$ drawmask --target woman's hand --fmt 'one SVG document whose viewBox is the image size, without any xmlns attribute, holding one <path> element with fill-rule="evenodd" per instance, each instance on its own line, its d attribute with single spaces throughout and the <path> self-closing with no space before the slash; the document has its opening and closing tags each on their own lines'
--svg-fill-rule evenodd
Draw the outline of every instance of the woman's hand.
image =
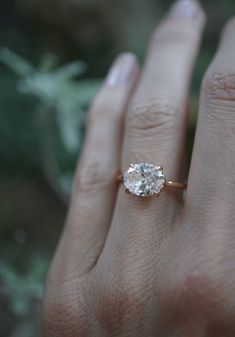
<svg viewBox="0 0 235 337">
<path fill-rule="evenodd" d="M 188 91 L 194 62 L 197 54 L 205 19 L 203 11 L 196 0 L 179 0 L 154 33 L 152 38 L 144 67 L 141 73 L 134 57 L 128 53 L 120 55 L 112 67 L 105 83 L 98 94 L 90 110 L 88 130 L 85 146 L 78 168 L 73 196 L 66 225 L 49 274 L 43 304 L 43 337 L 81 337 L 112 336 L 131 337 L 235 337 L 235 127 L 235 19 L 231 20 L 225 27 L 217 54 L 205 76 L 201 92 L 199 117 L 189 177 L 187 194 L 185 199 L 177 192 L 169 189 L 162 192 L 159 198 L 142 198 L 126 194 L 122 185 L 118 186 L 116 178 L 120 170 L 125 171 L 130 163 L 149 162 L 163 165 L 166 176 L 173 180 L 184 181 L 184 154 L 186 131 Z"/>
</svg>

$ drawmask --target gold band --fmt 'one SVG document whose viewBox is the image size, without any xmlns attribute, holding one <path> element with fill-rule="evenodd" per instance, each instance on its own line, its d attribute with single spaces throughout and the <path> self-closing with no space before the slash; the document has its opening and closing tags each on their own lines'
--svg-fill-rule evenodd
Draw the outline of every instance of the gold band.
<svg viewBox="0 0 235 337">
<path fill-rule="evenodd" d="M 178 189 L 184 190 L 187 189 L 187 183 L 182 183 L 170 181 L 166 181 L 165 186 L 168 187 Z M 123 175 L 121 174 L 119 174 L 117 178 L 118 182 L 123 182 Z"/>
<path fill-rule="evenodd" d="M 120 172 L 120 174 L 118 174 L 117 179 L 118 182 L 123 182 L 123 176 Z"/>
<path fill-rule="evenodd" d="M 165 186 L 174 188 L 183 190 L 186 189 L 187 189 L 187 183 L 182 183 L 170 181 L 166 181 L 166 182 Z"/>
</svg>

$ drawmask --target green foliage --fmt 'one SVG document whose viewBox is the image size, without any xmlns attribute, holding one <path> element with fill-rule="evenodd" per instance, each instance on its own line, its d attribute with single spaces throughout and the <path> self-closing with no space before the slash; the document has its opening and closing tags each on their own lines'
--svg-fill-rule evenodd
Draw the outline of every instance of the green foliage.
<svg viewBox="0 0 235 337">
<path fill-rule="evenodd" d="M 28 273 L 25 275 L 20 275 L 15 271 L 14 271 L 12 266 L 6 264 L 2 261 L 0 261 L 0 277 L 1 283 L 0 294 L 2 298 L 7 298 L 9 307 L 12 313 L 17 316 L 22 317 L 28 316 L 31 310 L 32 301 L 41 299 L 43 288 L 40 280 L 42 275 L 44 275 L 46 266 L 45 265 L 44 260 L 40 260 L 38 256 L 34 261 L 34 265 L 30 266 Z"/>
<path fill-rule="evenodd" d="M 94 95 L 99 85 L 99 81 L 86 79 L 76 79 L 86 71 L 86 65 L 79 60 L 59 67 L 57 56 L 49 54 L 44 55 L 37 66 L 3 47 L 0 51 L 0 60 L 19 77 L 16 87 L 18 92 L 28 98 L 28 103 L 23 105 L 11 104 L 11 99 L 5 102 L 7 109 L 0 117 L 2 122 L 1 127 L 5 135 L 14 133 L 12 127 L 21 128 L 25 124 L 30 128 L 25 130 L 28 136 L 37 130 L 38 142 L 40 144 L 41 164 L 49 181 L 54 189 L 62 195 L 63 199 L 67 199 L 70 193 L 75 163 L 81 149 L 85 126 L 85 112 L 91 99 Z M 9 312 L 16 325 L 11 327 L 11 337 L 38 337 L 38 329 L 37 324 L 38 308 L 43 289 L 43 281 L 48 265 L 48 258 L 31 248 L 30 256 L 24 263 L 24 267 L 20 267 L 21 271 L 9 262 L 0 260 L 0 296 L 3 303 L 5 321 L 5 329 L 9 329 L 7 312 Z M 3 246 L 2 253 L 9 255 L 4 241 L 0 241 Z M 10 127 L 6 127 L 6 115 L 8 120 L 14 120 Z M 7 211 L 7 205 L 2 205 L 1 214 Z M 2 231 L 8 229 L 1 224 Z M 11 86 L 11 94 L 16 96 Z M 27 143 L 30 148 L 31 137 Z M 9 98 L 8 89 L 4 89 Z M 4 328 L 0 326 L 0 333 Z M 11 156 L 16 156 L 15 151 Z M 21 251 L 26 251 L 25 246 Z M 28 110 L 28 116 L 24 110 Z M 18 259 L 15 263 L 19 265 Z"/>
<path fill-rule="evenodd" d="M 42 57 L 37 67 L 30 62 L 19 56 L 4 47 L 0 52 L 0 60 L 14 71 L 20 78 L 17 84 L 18 91 L 23 94 L 36 98 L 37 102 L 37 107 L 34 112 L 36 123 L 38 127 L 40 138 L 42 165 L 49 181 L 54 189 L 66 200 L 70 193 L 73 176 L 74 167 L 81 148 L 84 135 L 85 121 L 85 112 L 91 99 L 94 95 L 100 83 L 96 80 L 84 79 L 76 80 L 77 77 L 83 75 L 86 69 L 86 65 L 80 61 L 76 61 L 59 67 L 57 57 L 51 54 L 47 54 Z"/>
<path fill-rule="evenodd" d="M 81 146 L 82 139 L 80 131 L 84 123 L 84 110 L 97 89 L 99 82 L 92 80 L 87 80 L 75 81 L 74 78 L 83 74 L 86 69 L 84 62 L 78 61 L 56 68 L 58 63 L 56 57 L 50 54 L 43 56 L 37 68 L 30 63 L 4 47 L 0 52 L 0 60 L 13 70 L 20 78 L 18 85 L 18 90 L 22 93 L 34 96 L 39 99 L 39 105 L 38 114 L 41 122 L 47 121 L 47 114 L 52 108 L 55 111 L 57 123 L 60 133 L 62 139 L 62 143 L 67 151 L 71 153 L 77 153 Z"/>
<path fill-rule="evenodd" d="M 6 306 L 5 311 L 9 310 L 14 318 L 18 323 L 15 328 L 13 328 L 10 337 L 17 337 L 21 336 L 28 337 L 39 337 L 38 320 L 38 305 L 43 293 L 43 279 L 47 269 L 48 265 L 45 258 L 35 254 L 25 273 L 21 274 L 10 265 L 5 262 L 0 260 L 0 294 L 1 300 Z"/>
</svg>

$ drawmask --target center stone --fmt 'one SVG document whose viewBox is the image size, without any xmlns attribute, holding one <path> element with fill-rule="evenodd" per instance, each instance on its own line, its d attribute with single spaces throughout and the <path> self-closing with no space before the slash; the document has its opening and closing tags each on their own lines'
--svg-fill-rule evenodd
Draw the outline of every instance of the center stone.
<svg viewBox="0 0 235 337">
<path fill-rule="evenodd" d="M 131 165 L 124 175 L 124 184 L 127 190 L 133 194 L 139 196 L 151 196 L 159 193 L 164 186 L 165 182 L 165 178 L 161 168 L 159 168 L 151 164 L 145 163 L 141 163 L 139 164 L 135 164 Z"/>
</svg>

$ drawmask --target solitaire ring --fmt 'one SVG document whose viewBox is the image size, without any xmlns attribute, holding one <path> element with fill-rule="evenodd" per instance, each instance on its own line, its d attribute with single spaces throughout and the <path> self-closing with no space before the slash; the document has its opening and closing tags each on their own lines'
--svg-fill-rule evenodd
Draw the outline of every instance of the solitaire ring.
<svg viewBox="0 0 235 337">
<path fill-rule="evenodd" d="M 136 164 L 130 164 L 128 170 L 124 174 L 119 176 L 119 180 L 123 182 L 127 193 L 130 193 L 136 196 L 147 197 L 154 196 L 159 197 L 160 193 L 165 187 L 169 187 L 183 190 L 187 188 L 187 183 L 182 183 L 166 180 L 165 176 L 163 172 L 163 167 L 148 163 L 138 163 Z"/>
</svg>

